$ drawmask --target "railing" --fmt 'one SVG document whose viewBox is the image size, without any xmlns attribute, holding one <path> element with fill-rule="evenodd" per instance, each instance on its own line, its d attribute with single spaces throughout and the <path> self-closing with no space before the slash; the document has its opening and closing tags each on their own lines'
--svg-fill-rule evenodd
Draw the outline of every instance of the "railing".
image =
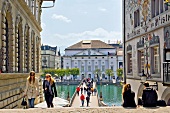
<svg viewBox="0 0 170 113">
<path fill-rule="evenodd" d="M 76 96 L 76 89 L 70 101 L 69 107 L 71 107 Z M 79 85 L 79 88 L 83 82 L 83 80 L 82 80 Z"/>
</svg>

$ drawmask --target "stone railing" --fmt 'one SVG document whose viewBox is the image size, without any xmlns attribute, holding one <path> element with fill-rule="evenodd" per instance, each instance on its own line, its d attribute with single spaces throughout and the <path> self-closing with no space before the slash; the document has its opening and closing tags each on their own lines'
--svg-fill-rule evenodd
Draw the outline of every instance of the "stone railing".
<svg viewBox="0 0 170 113">
<path fill-rule="evenodd" d="M 21 108 L 22 106 L 21 107 L 21 103 L 23 96 L 24 91 L 26 84 L 27 77 L 30 75 L 27 73 L 1 73 L 0 76 L 0 109 L 6 109 Z M 40 87 L 40 96 L 36 98 L 35 103 L 36 104 L 42 101 L 43 101 L 42 88 L 42 84 L 41 79 L 39 83 Z M 37 77 L 39 78 L 38 74 Z"/>
</svg>

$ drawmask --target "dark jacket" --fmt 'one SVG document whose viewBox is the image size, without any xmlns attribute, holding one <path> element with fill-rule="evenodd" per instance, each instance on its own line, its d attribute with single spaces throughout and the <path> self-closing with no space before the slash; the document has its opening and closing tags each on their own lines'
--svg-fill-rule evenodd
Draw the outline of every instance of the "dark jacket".
<svg viewBox="0 0 170 113">
<path fill-rule="evenodd" d="M 52 95 L 56 97 L 57 97 L 57 92 L 55 84 L 55 82 L 53 82 L 53 84 L 51 86 L 51 90 L 52 92 L 50 94 L 49 87 L 50 87 L 49 84 L 45 83 L 49 81 L 45 80 L 44 79 L 43 86 L 43 87 L 45 95 Z M 47 88 L 47 90 L 44 89 Z"/>
<path fill-rule="evenodd" d="M 124 102 L 123 103 L 123 107 L 136 107 L 136 104 L 134 99 L 135 97 L 135 93 L 133 91 L 129 90 L 125 92 L 124 91 L 123 98 Z"/>
<path fill-rule="evenodd" d="M 143 91 L 142 98 L 144 108 L 145 107 L 156 107 L 157 101 L 158 96 L 157 95 L 156 91 L 154 89 L 148 87 L 147 89 L 146 87 Z"/>
</svg>

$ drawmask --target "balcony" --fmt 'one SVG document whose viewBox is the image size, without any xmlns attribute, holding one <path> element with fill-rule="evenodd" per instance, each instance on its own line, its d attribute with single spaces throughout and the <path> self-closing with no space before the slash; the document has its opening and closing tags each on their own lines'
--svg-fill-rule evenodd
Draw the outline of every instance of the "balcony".
<svg viewBox="0 0 170 113">
<path fill-rule="evenodd" d="M 167 63 L 163 63 L 163 85 L 166 86 L 170 86 L 170 63 L 166 62 Z"/>
</svg>

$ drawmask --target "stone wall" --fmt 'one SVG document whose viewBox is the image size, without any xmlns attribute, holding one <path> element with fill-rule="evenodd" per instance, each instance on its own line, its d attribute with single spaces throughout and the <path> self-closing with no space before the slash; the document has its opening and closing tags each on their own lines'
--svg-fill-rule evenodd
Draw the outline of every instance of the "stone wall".
<svg viewBox="0 0 170 113">
<path fill-rule="evenodd" d="M 21 104 L 22 99 L 24 91 L 26 84 L 26 80 L 29 74 L 27 73 L 21 74 L 23 73 L 19 74 L 7 73 L 9 74 L 0 74 L 0 109 L 7 109 L 20 108 L 22 107 Z M 35 104 L 39 103 L 43 101 L 42 87 L 42 83 L 40 79 L 39 83 L 40 89 L 40 96 L 36 98 L 35 103 Z M 36 76 L 39 78 L 39 75 Z"/>
</svg>

